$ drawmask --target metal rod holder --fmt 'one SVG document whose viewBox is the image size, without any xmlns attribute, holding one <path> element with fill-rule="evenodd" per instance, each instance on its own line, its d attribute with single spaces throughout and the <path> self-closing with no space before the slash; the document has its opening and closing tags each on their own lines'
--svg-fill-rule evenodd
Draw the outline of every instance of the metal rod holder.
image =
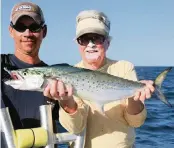
<svg viewBox="0 0 174 148">
<path fill-rule="evenodd" d="M 52 109 L 51 105 L 44 105 L 40 106 L 40 111 L 41 127 L 43 127 L 47 132 L 48 138 L 48 142 L 46 147 L 44 148 L 54 148 L 54 140 L 55 142 L 54 138 L 55 139 L 54 137 L 55 133 L 54 135 L 53 130 L 52 115 Z"/>
<path fill-rule="evenodd" d="M 54 134 L 53 132 L 52 115 L 52 110 L 51 105 L 43 105 L 41 106 L 40 107 L 41 124 L 41 125 L 46 131 L 47 129 L 48 137 L 48 143 L 46 147 L 44 148 L 54 148 L 54 144 L 56 144 L 68 142 L 74 141 L 75 143 L 75 147 L 73 148 L 84 148 L 85 141 L 86 129 L 86 128 L 79 134 L 78 135 L 67 133 L 69 132 L 63 133 L 58 133 Z"/>
<path fill-rule="evenodd" d="M 44 105 L 40 106 L 40 113 L 41 123 L 41 127 L 45 129 L 47 132 L 48 137 L 47 144 L 45 147 L 46 148 L 54 148 L 54 144 L 58 144 L 68 142 L 74 141 L 75 143 L 75 147 L 73 148 L 84 148 L 86 131 L 86 127 L 80 134 L 74 135 L 76 134 L 71 134 L 67 132 L 63 133 L 53 133 L 52 113 L 52 110 L 51 105 Z M 17 144 L 14 142 L 18 142 L 17 141 L 14 128 L 13 127 L 11 119 L 8 108 L 2 108 L 0 111 L 1 131 L 4 133 L 6 142 L 8 147 L 9 148 L 15 148 Z"/>
<path fill-rule="evenodd" d="M 14 138 L 16 138 L 15 134 L 15 130 L 14 130 L 13 126 L 9 112 L 8 108 L 3 108 L 1 109 L 0 110 L 0 119 L 1 123 L 0 121 L 1 126 L 1 130 L 3 133 L 4 134 L 6 143 L 8 148 L 14 148 L 16 147 L 15 143 L 16 139 Z"/>
</svg>

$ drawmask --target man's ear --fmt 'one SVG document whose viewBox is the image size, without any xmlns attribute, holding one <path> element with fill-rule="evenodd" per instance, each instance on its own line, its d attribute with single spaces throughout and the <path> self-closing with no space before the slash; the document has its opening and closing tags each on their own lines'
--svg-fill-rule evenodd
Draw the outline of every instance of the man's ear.
<svg viewBox="0 0 174 148">
<path fill-rule="evenodd" d="M 108 48 L 110 46 L 110 42 L 112 41 L 108 40 Z"/>
<path fill-rule="evenodd" d="M 13 29 L 10 25 L 9 27 L 9 32 L 11 37 L 13 38 L 14 37 L 13 33 Z"/>
<path fill-rule="evenodd" d="M 47 34 L 47 25 L 44 25 L 43 32 L 43 38 L 45 38 Z"/>
<path fill-rule="evenodd" d="M 105 45 L 105 50 L 107 51 L 110 45 L 110 39 L 108 38 L 106 39 L 104 45 L 105 43 L 104 47 Z"/>
<path fill-rule="evenodd" d="M 74 40 L 77 45 L 78 43 L 78 42 L 76 38 L 72 39 Z"/>
<path fill-rule="evenodd" d="M 112 36 L 108 36 L 108 45 L 109 47 L 112 39 Z"/>
</svg>

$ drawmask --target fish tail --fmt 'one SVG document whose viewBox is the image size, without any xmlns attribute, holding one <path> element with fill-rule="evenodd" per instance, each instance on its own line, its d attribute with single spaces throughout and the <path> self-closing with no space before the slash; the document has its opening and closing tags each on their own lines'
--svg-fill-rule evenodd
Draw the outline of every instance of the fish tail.
<svg viewBox="0 0 174 148">
<path fill-rule="evenodd" d="M 172 106 L 168 101 L 164 95 L 161 90 L 161 87 L 162 83 L 166 77 L 166 75 L 167 75 L 170 70 L 171 72 L 172 67 L 170 67 L 166 69 L 157 76 L 154 82 L 155 92 L 155 93 L 163 103 L 164 103 L 170 107 L 172 107 Z"/>
</svg>

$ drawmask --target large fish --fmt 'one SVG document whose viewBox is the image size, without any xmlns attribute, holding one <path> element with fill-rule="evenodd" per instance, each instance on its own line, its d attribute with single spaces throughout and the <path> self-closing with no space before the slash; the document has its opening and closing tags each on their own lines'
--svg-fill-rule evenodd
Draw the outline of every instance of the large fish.
<svg viewBox="0 0 174 148">
<path fill-rule="evenodd" d="M 7 85 L 11 85 L 13 88 L 23 90 L 28 90 L 43 91 L 44 88 L 49 82 L 52 78 L 62 80 L 66 85 L 71 84 L 73 87 L 74 95 L 83 99 L 89 100 L 95 102 L 100 108 L 102 110 L 104 104 L 121 99 L 128 97 L 134 96 L 136 91 L 145 87 L 145 84 L 135 81 L 125 79 L 98 71 L 94 71 L 86 69 L 74 67 L 67 64 L 58 64 L 50 66 L 42 67 L 38 67 L 23 69 L 11 71 L 9 72 L 13 78 L 16 78 L 16 80 L 9 80 L 5 82 Z M 160 100 L 169 106 L 171 105 L 166 99 L 160 89 L 161 85 L 167 74 L 172 68 L 168 68 L 158 75 L 154 82 L 155 90 L 156 95 L 160 98 Z"/>
</svg>

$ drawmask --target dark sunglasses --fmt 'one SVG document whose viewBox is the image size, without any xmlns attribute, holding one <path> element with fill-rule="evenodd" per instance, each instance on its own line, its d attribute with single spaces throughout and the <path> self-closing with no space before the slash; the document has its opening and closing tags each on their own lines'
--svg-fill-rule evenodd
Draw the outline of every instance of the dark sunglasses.
<svg viewBox="0 0 174 148">
<path fill-rule="evenodd" d="M 78 44 L 85 46 L 87 46 L 88 45 L 90 41 L 96 45 L 103 44 L 104 40 L 105 42 L 105 37 L 100 35 L 95 35 L 91 36 L 85 35 L 83 35 L 78 38 L 77 39 Z"/>
<path fill-rule="evenodd" d="M 16 25 L 13 25 L 12 21 L 10 24 L 10 26 L 16 30 L 16 31 L 21 32 L 25 32 L 26 30 L 27 29 L 28 29 L 32 32 L 40 32 L 41 30 L 45 25 L 46 24 L 42 24 L 40 25 L 36 23 L 32 23 L 31 25 L 27 26 L 22 23 L 16 23 Z"/>
</svg>

